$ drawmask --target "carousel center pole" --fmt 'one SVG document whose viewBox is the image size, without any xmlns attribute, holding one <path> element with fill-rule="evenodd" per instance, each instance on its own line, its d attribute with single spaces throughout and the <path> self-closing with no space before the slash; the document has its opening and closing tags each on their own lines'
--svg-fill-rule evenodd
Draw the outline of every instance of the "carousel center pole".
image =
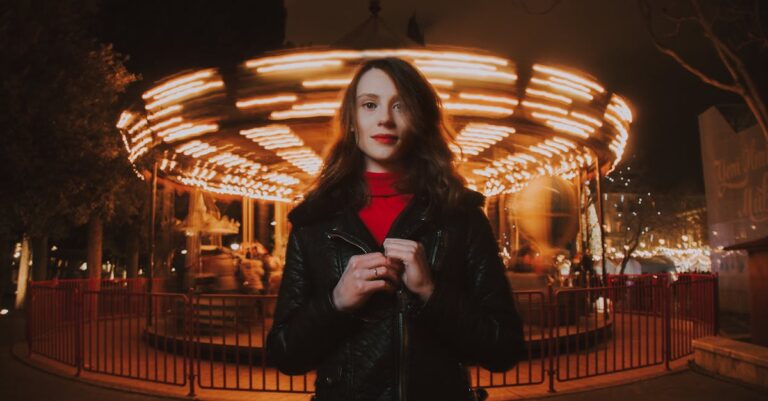
<svg viewBox="0 0 768 401">
<path fill-rule="evenodd" d="M 155 224 L 156 220 L 156 214 L 157 182 L 158 164 L 156 158 L 153 162 L 151 185 L 151 193 L 150 206 L 151 208 L 149 229 L 150 227 L 150 234 L 149 236 L 150 244 L 147 291 L 150 295 L 153 289 L 153 284 L 154 270 L 156 246 L 155 242 L 156 230 Z M 152 303 L 151 294 L 149 297 L 147 304 L 147 325 L 150 325 L 152 317 Z"/>
</svg>

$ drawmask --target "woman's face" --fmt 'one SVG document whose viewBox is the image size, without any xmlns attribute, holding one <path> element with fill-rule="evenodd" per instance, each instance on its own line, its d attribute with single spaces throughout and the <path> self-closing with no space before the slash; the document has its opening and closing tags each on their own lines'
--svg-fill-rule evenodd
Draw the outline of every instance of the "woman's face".
<svg viewBox="0 0 768 401">
<path fill-rule="evenodd" d="M 403 103 L 391 78 L 384 71 L 377 69 L 371 69 L 361 76 L 357 86 L 355 110 L 356 120 L 356 138 L 358 147 L 365 156 L 366 166 L 366 171 L 377 172 L 386 172 L 395 170 L 399 162 L 393 158 L 402 142 L 402 137 L 406 131 L 408 122 Z"/>
</svg>

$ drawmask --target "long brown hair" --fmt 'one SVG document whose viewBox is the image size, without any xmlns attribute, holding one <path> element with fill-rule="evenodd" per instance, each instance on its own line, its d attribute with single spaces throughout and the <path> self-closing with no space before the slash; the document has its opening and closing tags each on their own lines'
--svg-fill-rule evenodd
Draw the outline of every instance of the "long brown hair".
<svg viewBox="0 0 768 401">
<path fill-rule="evenodd" d="M 446 121 L 442 111 L 442 103 L 434 88 L 418 70 L 406 61 L 398 58 L 382 58 L 367 61 L 358 68 L 343 95 L 339 112 L 335 122 L 335 138 L 325 159 L 324 166 L 307 195 L 308 200 L 322 196 L 331 196 L 351 205 L 355 210 L 367 205 L 369 195 L 363 177 L 365 168 L 364 155 L 357 146 L 355 130 L 357 112 L 356 101 L 357 86 L 362 75 L 372 69 L 379 69 L 391 78 L 404 105 L 408 127 L 402 138 L 402 143 L 394 157 L 401 162 L 402 174 L 394 186 L 399 192 L 425 195 L 428 199 L 433 212 L 445 212 L 459 209 L 466 181 L 458 172 L 454 163 L 454 155 L 448 144 L 454 141 L 455 134 Z"/>
</svg>

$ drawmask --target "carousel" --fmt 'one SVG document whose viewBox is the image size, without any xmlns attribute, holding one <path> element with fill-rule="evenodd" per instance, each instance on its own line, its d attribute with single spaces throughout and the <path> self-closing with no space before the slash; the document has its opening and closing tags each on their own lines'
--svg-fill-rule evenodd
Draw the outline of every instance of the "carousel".
<svg viewBox="0 0 768 401">
<path fill-rule="evenodd" d="M 248 266 L 244 252 L 260 242 L 268 245 L 273 267 L 270 277 L 261 277 L 260 293 L 269 293 L 270 281 L 279 281 L 279 262 L 283 257 L 289 229 L 286 216 L 322 168 L 324 151 L 333 138 L 332 124 L 339 107 L 341 94 L 358 65 L 371 58 L 400 57 L 414 64 L 437 90 L 456 136 L 453 146 L 459 169 L 471 187 L 487 196 L 486 211 L 498 236 L 499 246 L 515 289 L 540 288 L 553 280 L 550 272 L 567 271 L 577 264 L 574 260 L 587 255 L 597 264 L 603 257 L 599 178 L 609 173 L 621 161 L 634 115 L 627 100 L 588 74 L 562 65 L 522 63 L 479 49 L 423 45 L 387 29 L 374 9 L 369 19 L 332 45 L 279 50 L 242 62 L 235 71 L 212 68 L 183 71 L 155 83 L 120 116 L 117 126 L 136 172 L 153 184 L 153 220 L 173 222 L 172 216 L 163 217 L 175 197 L 187 196 L 187 218 L 168 225 L 168 237 L 184 233 L 184 261 L 175 272 L 187 274 L 181 281 L 186 289 L 197 287 L 215 291 L 242 291 L 248 288 L 248 274 L 236 274 L 237 266 Z M 241 202 L 240 223 L 226 220 L 211 199 Z M 170 271 L 171 257 L 154 255 L 150 272 Z M 212 252 L 225 247 L 220 237 L 237 234 L 238 249 Z M 229 263 L 220 253 L 233 254 Z"/>
</svg>

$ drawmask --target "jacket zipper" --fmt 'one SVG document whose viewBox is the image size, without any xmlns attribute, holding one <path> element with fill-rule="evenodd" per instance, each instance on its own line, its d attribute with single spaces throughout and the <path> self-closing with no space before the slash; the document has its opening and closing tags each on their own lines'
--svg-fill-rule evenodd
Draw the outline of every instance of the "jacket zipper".
<svg viewBox="0 0 768 401">
<path fill-rule="evenodd" d="M 397 390 L 399 401 L 407 401 L 408 362 L 407 355 L 407 351 L 409 343 L 407 314 L 408 304 L 408 296 L 401 284 L 401 286 L 397 291 L 397 296 L 398 318 L 397 317 L 399 340 L 399 362 Z M 340 233 L 336 232 L 328 234 L 328 238 L 338 238 L 358 248 L 364 253 L 369 253 L 370 251 L 367 246 L 356 240 L 348 237 Z M 436 243 L 431 256 L 431 260 L 433 267 L 436 260 L 437 252 L 442 235 L 442 230 L 438 230 Z"/>
<path fill-rule="evenodd" d="M 407 401 L 407 395 L 408 363 L 407 358 L 408 334 L 406 314 L 406 310 L 408 305 L 408 297 L 401 285 L 401 288 L 397 291 L 398 299 L 398 313 L 399 343 L 399 363 L 398 394 L 398 401 Z"/>
<path fill-rule="evenodd" d="M 360 249 L 363 253 L 367 253 L 372 252 L 366 245 L 352 238 L 349 238 L 341 233 L 337 232 L 327 234 L 329 239 L 335 238 L 339 238 L 352 245 Z"/>
<path fill-rule="evenodd" d="M 342 234 L 337 232 L 332 233 L 328 233 L 327 236 L 329 239 L 338 238 L 360 249 L 364 253 L 369 253 L 368 247 L 363 244 L 352 238 L 349 238 Z M 354 363 L 350 363 L 351 367 L 349 374 L 350 381 L 354 381 Z M 352 356 L 351 344 L 348 343 L 346 349 L 347 347 L 347 353 Z M 340 270 L 342 270 L 340 273 L 343 275 L 343 267 L 339 266 Z M 352 384 L 350 384 L 350 391 L 352 387 Z"/>
<path fill-rule="evenodd" d="M 437 259 L 437 255 L 439 248 L 441 244 L 442 236 L 442 230 L 438 229 L 437 231 L 435 244 L 432 252 L 431 261 L 431 266 L 433 269 L 436 268 L 435 264 Z"/>
</svg>

